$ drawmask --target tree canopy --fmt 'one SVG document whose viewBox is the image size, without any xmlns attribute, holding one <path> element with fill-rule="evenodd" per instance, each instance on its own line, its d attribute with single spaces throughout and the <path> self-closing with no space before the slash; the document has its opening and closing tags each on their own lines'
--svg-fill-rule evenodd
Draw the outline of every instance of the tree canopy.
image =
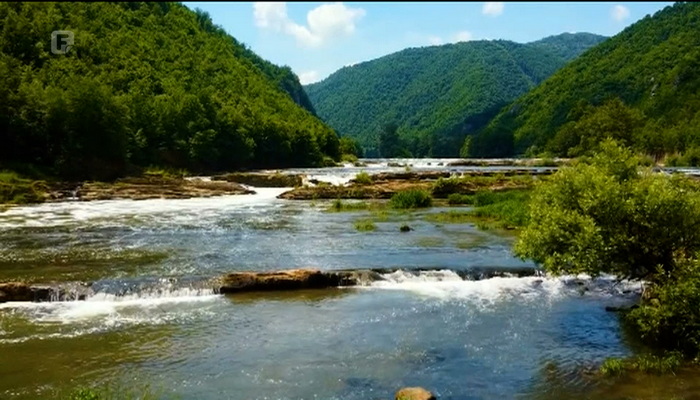
<svg viewBox="0 0 700 400">
<path fill-rule="evenodd" d="M 296 77 L 288 67 L 278 67 L 260 58 L 214 24 L 205 12 L 191 10 L 179 3 L 0 3 L 0 164 L 31 164 L 61 177 L 103 179 L 119 176 L 135 166 L 159 165 L 207 171 L 254 167 L 312 166 L 321 164 L 324 157 L 339 158 L 339 140 L 334 131 L 313 115 L 313 109 Z M 58 29 L 74 32 L 74 46 L 65 54 L 52 54 L 51 34 Z"/>
<path fill-rule="evenodd" d="M 693 3 L 676 3 L 651 16 L 647 16 L 610 39 L 592 48 L 513 103 L 505 107 L 472 141 L 470 150 L 472 156 L 507 156 L 547 152 L 563 156 L 577 155 L 593 149 L 598 140 L 596 125 L 618 125 L 617 135 L 625 135 L 623 141 L 636 149 L 659 157 L 665 154 L 691 151 L 700 146 L 700 26 L 700 5 Z"/>
<path fill-rule="evenodd" d="M 543 39 L 534 43 L 522 44 L 502 40 L 461 42 L 454 44 L 408 49 L 370 61 L 342 68 L 322 81 L 305 87 L 319 115 L 342 135 L 357 138 L 370 156 L 377 156 L 378 137 L 385 124 L 396 123 L 398 131 L 408 151 L 416 156 L 458 156 L 465 135 L 476 133 L 504 106 L 542 81 L 583 51 L 606 38 L 590 34 L 564 34 Z"/>
</svg>

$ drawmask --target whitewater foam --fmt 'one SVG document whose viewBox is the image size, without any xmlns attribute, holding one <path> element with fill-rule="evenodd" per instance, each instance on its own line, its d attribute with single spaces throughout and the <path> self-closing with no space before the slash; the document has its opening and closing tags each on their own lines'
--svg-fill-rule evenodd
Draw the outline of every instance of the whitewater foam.
<svg viewBox="0 0 700 400">
<path fill-rule="evenodd" d="M 641 284 L 627 281 L 619 281 L 611 276 L 605 276 L 594 279 L 586 275 L 554 277 L 549 276 L 509 277 L 508 276 L 477 280 L 464 279 L 455 272 L 448 270 L 422 271 L 418 272 L 401 270 L 381 275 L 382 279 L 370 283 L 368 287 L 376 289 L 409 291 L 422 296 L 444 300 L 470 300 L 485 303 L 494 303 L 498 301 L 516 298 L 528 300 L 545 299 L 555 299 L 567 296 L 585 294 L 595 296 L 620 296 L 633 295 L 641 290 Z"/>
</svg>

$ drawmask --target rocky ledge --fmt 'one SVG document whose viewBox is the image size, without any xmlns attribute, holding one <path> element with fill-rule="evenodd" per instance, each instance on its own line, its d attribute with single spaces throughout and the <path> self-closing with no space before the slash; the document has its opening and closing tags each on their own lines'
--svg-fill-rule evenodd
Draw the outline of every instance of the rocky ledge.
<svg viewBox="0 0 700 400">
<path fill-rule="evenodd" d="M 222 181 L 231 182 L 248 185 L 256 187 L 294 187 L 301 186 L 303 182 L 303 175 L 293 174 L 285 174 L 278 172 L 238 172 L 221 175 L 216 175 L 211 177 L 212 181 Z"/>
<path fill-rule="evenodd" d="M 433 394 L 427 390 L 421 387 L 407 387 L 399 390 L 395 395 L 395 400 L 437 400 Z"/>
<path fill-rule="evenodd" d="M 83 201 L 102 200 L 125 199 L 141 200 L 146 199 L 180 199 L 200 197 L 209 197 L 225 195 L 255 194 L 255 192 L 237 183 L 221 181 L 210 181 L 199 179 L 184 179 L 153 177 L 145 177 L 141 178 L 128 178 L 120 179 L 112 183 L 96 182 L 87 182 L 75 185 L 63 183 L 55 185 L 49 193 L 49 201 L 55 201 L 78 200 Z"/>
</svg>

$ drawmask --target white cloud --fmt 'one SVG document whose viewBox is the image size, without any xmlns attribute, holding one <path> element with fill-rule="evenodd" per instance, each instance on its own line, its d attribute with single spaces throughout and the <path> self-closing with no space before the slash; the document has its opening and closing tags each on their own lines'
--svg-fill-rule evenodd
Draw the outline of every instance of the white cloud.
<svg viewBox="0 0 700 400">
<path fill-rule="evenodd" d="M 427 39 L 431 46 L 432 45 L 441 45 L 443 42 L 442 38 L 438 36 L 434 35 L 430 35 Z"/>
<path fill-rule="evenodd" d="M 622 21 L 626 19 L 630 16 L 630 12 L 628 8 L 624 6 L 620 5 L 615 5 L 611 10 L 610 14 L 613 19 L 617 21 Z"/>
<path fill-rule="evenodd" d="M 471 32 L 467 31 L 460 31 L 453 35 L 453 40 L 451 41 L 455 43 L 459 42 L 463 42 L 473 40 L 473 36 Z"/>
<path fill-rule="evenodd" d="M 320 80 L 320 76 L 319 72 L 315 70 L 314 70 L 302 72 L 298 75 L 299 77 L 300 83 L 303 85 L 307 85 L 313 83 L 314 83 Z"/>
<path fill-rule="evenodd" d="M 495 16 L 493 17 L 498 16 L 502 14 L 504 10 L 504 3 L 502 2 L 485 2 L 482 8 L 482 14 L 486 15 Z"/>
<path fill-rule="evenodd" d="M 354 34 L 356 22 L 366 14 L 364 9 L 347 7 L 341 2 L 320 5 L 307 13 L 307 26 L 298 24 L 289 18 L 285 2 L 253 2 L 255 24 L 260 28 L 267 29 L 293 36 L 299 44 L 308 47 L 318 47 L 334 38 Z"/>
<path fill-rule="evenodd" d="M 433 35 L 428 36 L 427 40 L 430 45 L 441 45 L 447 43 L 453 43 L 464 42 L 468 41 L 473 40 L 473 35 L 471 32 L 464 30 L 466 31 L 460 31 L 455 33 L 451 35 L 449 39 L 446 40 L 439 36 Z"/>
</svg>

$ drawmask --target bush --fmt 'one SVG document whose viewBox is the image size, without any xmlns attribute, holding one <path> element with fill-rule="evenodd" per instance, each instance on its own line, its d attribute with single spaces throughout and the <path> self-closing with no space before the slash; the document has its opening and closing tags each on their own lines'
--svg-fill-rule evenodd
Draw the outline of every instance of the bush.
<svg viewBox="0 0 700 400">
<path fill-rule="evenodd" d="M 453 205 L 469 205 L 474 204 L 474 200 L 473 196 L 468 195 L 464 195 L 457 193 L 453 193 L 448 196 L 448 204 Z"/>
<path fill-rule="evenodd" d="M 45 182 L 41 181 L 34 181 L 22 178 L 16 173 L 9 171 L 0 171 L 0 203 L 11 204 L 39 203 L 44 201 L 48 190 Z"/>
<path fill-rule="evenodd" d="M 374 231 L 376 230 L 376 226 L 372 220 L 365 219 L 363 220 L 359 220 L 355 221 L 355 228 L 359 231 L 363 232 L 364 231 Z"/>
<path fill-rule="evenodd" d="M 426 190 L 408 190 L 398 192 L 393 195 L 390 201 L 390 207 L 397 209 L 403 209 L 424 208 L 432 206 L 432 197 Z"/>
<path fill-rule="evenodd" d="M 700 197 L 696 188 L 687 177 L 655 174 L 648 169 L 640 170 L 638 159 L 627 149 L 617 146 L 614 142 L 606 141 L 602 146 L 603 152 L 590 159 L 561 169 L 533 192 L 529 215 L 532 222 L 522 234 L 515 246 L 516 254 L 523 258 L 530 258 L 541 264 L 550 272 L 568 274 L 587 273 L 593 275 L 608 273 L 623 277 L 654 280 L 658 275 L 660 265 L 663 273 L 672 273 L 676 264 L 674 254 L 695 254 L 700 248 Z"/>
<path fill-rule="evenodd" d="M 367 172 L 363 171 L 359 173 L 355 177 L 354 181 L 358 184 L 363 185 L 368 185 L 373 183 L 373 179 Z"/>
<path fill-rule="evenodd" d="M 639 308 L 634 309 L 625 315 L 625 321 L 640 333 L 643 340 L 649 344 L 666 349 L 682 351 L 687 356 L 693 358 L 700 356 L 700 261 L 694 260 L 687 260 L 680 263 L 676 269 L 673 276 L 666 276 L 646 291 L 646 299 Z"/>
</svg>

